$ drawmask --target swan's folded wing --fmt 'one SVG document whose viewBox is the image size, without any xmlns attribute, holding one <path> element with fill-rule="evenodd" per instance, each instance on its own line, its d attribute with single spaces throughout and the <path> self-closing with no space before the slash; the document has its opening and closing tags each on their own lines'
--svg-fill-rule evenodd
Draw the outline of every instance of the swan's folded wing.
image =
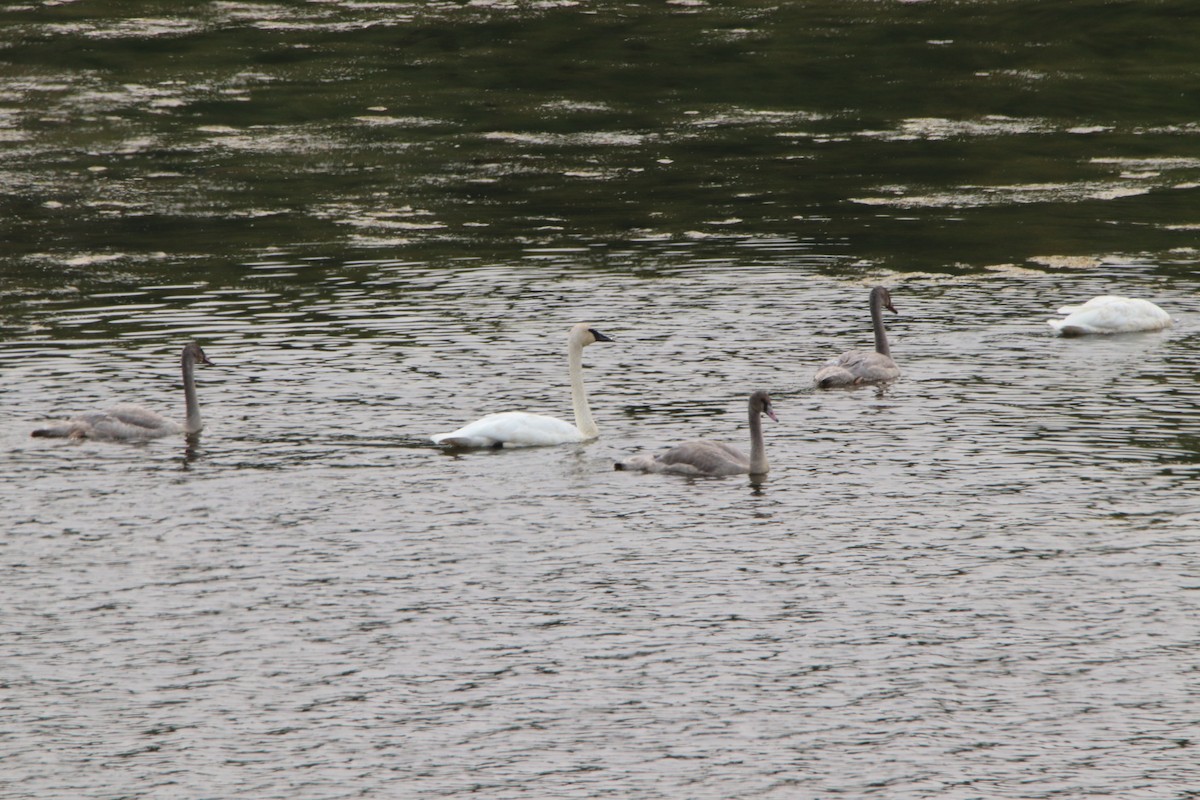
<svg viewBox="0 0 1200 800">
<path fill-rule="evenodd" d="M 749 467 L 749 458 L 736 448 L 729 445 L 703 440 L 696 440 L 679 445 L 657 456 L 658 460 L 674 471 L 685 471 L 703 475 L 715 475 L 734 474 L 747 471 Z"/>
<path fill-rule="evenodd" d="M 828 360 L 821 367 L 826 368 L 835 367 L 844 368 L 847 363 L 852 363 L 862 355 L 863 351 L 857 350 L 850 350 Z"/>
<path fill-rule="evenodd" d="M 182 432 L 183 426 L 146 409 L 136 406 L 118 406 L 106 411 L 85 413 L 55 426 L 34 431 L 33 436 L 78 438 L 115 441 L 142 441 Z"/>
<path fill-rule="evenodd" d="M 118 405 L 107 410 L 104 415 L 120 423 L 136 428 L 141 428 L 149 430 L 171 430 L 176 428 L 183 429 L 180 425 L 155 412 L 140 406 L 132 405 Z"/>
<path fill-rule="evenodd" d="M 1066 315 L 1072 314 L 1084 309 L 1091 309 L 1116 303 L 1126 302 L 1129 299 L 1121 296 L 1107 295 L 1093 297 L 1083 304 L 1064 306 L 1059 308 L 1058 313 Z"/>
<path fill-rule="evenodd" d="M 859 381 L 864 383 L 889 381 L 899 377 L 900 371 L 893 359 L 880 353 L 868 352 L 861 361 L 851 370 Z"/>
<path fill-rule="evenodd" d="M 888 381 L 900 377 L 900 371 L 893 359 L 875 351 L 851 350 L 830 361 L 815 375 L 814 382 L 821 387 L 841 386 Z"/>
<path fill-rule="evenodd" d="M 115 440 L 140 440 L 151 439 L 183 432 L 183 426 L 141 406 L 123 405 L 114 407 L 104 412 L 87 415 L 86 420 L 89 426 L 88 438 Z"/>
</svg>

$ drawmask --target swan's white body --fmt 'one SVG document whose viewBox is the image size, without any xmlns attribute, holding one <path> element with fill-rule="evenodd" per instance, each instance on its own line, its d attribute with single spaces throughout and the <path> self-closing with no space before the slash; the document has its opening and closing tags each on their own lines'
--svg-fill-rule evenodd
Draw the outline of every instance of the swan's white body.
<svg viewBox="0 0 1200 800">
<path fill-rule="evenodd" d="M 1060 307 L 1058 313 L 1067 315 L 1064 319 L 1046 321 L 1054 330 L 1064 336 L 1075 336 L 1089 334 L 1104 334 L 1160 330 L 1171 327 L 1173 322 L 1170 316 L 1158 306 L 1146 300 L 1109 295 L 1095 297 L 1080 305 Z"/>
<path fill-rule="evenodd" d="M 485 416 L 450 433 L 440 434 L 431 437 L 435 443 L 467 448 L 510 447 L 552 445 L 585 441 L 598 435 L 598 431 L 587 435 L 577 426 L 554 417 L 526 412 L 501 412 Z"/>
<path fill-rule="evenodd" d="M 592 417 L 583 384 L 582 367 L 582 349 L 595 342 L 613 341 L 584 322 L 573 327 L 568 337 L 568 361 L 575 421 L 574 425 L 550 416 L 525 412 L 506 412 L 490 414 L 449 433 L 437 434 L 431 437 L 434 443 L 461 448 L 487 448 L 541 446 L 587 441 L 598 437 L 599 431 Z"/>
<path fill-rule="evenodd" d="M 902 373 L 891 356 L 882 317 L 882 309 L 886 308 L 893 313 L 897 313 L 886 288 L 875 286 L 870 295 L 870 310 L 876 347 L 875 351 L 850 350 L 827 362 L 814 376 L 814 382 L 817 388 L 847 387 L 888 382 L 897 379 Z"/>
<path fill-rule="evenodd" d="M 749 420 L 751 436 L 751 452 L 749 456 L 737 448 L 727 444 L 703 440 L 687 442 L 655 455 L 639 455 L 613 465 L 615 469 L 659 473 L 670 473 L 694 476 L 726 476 L 740 474 L 766 474 L 769 470 L 769 464 L 766 457 L 760 418 L 764 413 L 777 422 L 768 392 L 758 391 L 751 395 L 749 403 Z"/>
<path fill-rule="evenodd" d="M 70 419 L 60 425 L 33 431 L 32 436 L 99 440 L 106 441 L 143 441 L 173 435 L 198 433 L 203 427 L 196 394 L 193 370 L 195 364 L 212 365 L 197 343 L 191 342 L 184 347 L 181 360 L 186 404 L 186 417 L 182 424 L 143 407 L 134 405 L 117 405 L 105 411 L 89 412 Z"/>
</svg>

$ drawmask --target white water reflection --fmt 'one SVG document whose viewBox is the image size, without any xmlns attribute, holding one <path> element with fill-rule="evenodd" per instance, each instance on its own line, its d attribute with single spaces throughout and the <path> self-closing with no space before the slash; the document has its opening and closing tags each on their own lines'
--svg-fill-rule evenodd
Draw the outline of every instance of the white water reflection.
<svg viewBox="0 0 1200 800">
<path fill-rule="evenodd" d="M 886 206 L 909 209 L 916 208 L 975 208 L 985 206 L 1010 206 L 1015 204 L 1050 203 L 1077 203 L 1095 200 L 1108 201 L 1148 194 L 1153 187 L 1145 184 L 1132 186 L 1120 184 L 1093 182 L 1083 182 L 1075 184 L 1044 184 L 1001 186 L 964 186 L 953 192 L 924 195 L 913 195 L 900 188 L 891 196 L 850 198 L 852 202 L 865 205 Z"/>
</svg>

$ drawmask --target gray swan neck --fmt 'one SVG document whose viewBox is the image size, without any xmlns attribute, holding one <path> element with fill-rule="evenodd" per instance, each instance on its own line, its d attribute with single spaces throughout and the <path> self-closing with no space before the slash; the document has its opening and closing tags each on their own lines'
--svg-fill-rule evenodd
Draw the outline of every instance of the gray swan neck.
<svg viewBox="0 0 1200 800">
<path fill-rule="evenodd" d="M 883 301 L 881 293 L 873 291 L 870 298 L 870 307 L 876 352 L 890 357 L 890 351 L 883 320 Z"/>
<path fill-rule="evenodd" d="M 194 369 L 195 357 L 189 350 L 185 350 L 182 360 L 182 372 L 185 394 L 186 410 L 185 433 L 197 433 L 203 428 L 198 402 L 194 377 Z"/>
<path fill-rule="evenodd" d="M 756 404 L 752 402 L 749 411 L 749 424 L 751 436 L 750 474 L 762 474 L 768 471 L 769 467 L 765 452 L 762 427 L 762 417 L 761 410 L 756 408 Z"/>
</svg>

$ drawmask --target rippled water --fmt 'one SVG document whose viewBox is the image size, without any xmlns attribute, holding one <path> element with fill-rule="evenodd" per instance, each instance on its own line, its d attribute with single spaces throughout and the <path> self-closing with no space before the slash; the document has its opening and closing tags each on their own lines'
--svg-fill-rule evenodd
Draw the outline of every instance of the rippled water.
<svg viewBox="0 0 1200 800">
<path fill-rule="evenodd" d="M 214 3 L 193 14 L 151 2 L 134 18 L 118 4 L 28 4 L 0 10 L 0 171 L 8 231 L 0 255 L 0 797 L 688 797 L 1193 798 L 1200 787 L 1196 654 L 1200 480 L 1196 131 L 1171 64 L 1194 64 L 1194 10 L 1179 4 L 780 4 L 310 3 Z M 564 335 L 583 319 L 617 340 L 586 349 L 586 378 L 601 439 L 562 447 L 450 455 L 426 439 L 490 411 L 518 408 L 570 416 Z M 129 400 L 183 415 L 177 353 L 193 337 L 217 365 L 197 371 L 206 428 L 198 440 L 125 445 L 31 439 L 43 420 Z M 745 397 L 769 388 L 781 422 L 766 424 L 769 479 L 691 479 L 613 471 L 614 459 L 701 435 L 746 445 Z M 900 312 L 887 320 L 902 379 L 885 390 L 813 392 L 814 369 L 838 351 L 870 345 L 867 291 L 887 284 Z M 1171 311 L 1177 326 L 1162 333 L 1059 340 L 1044 323 L 1058 306 L 1110 291 L 1149 298 Z"/>
<path fill-rule="evenodd" d="M 893 793 L 902 796 L 1185 796 L 1199 777 L 1193 764 L 1197 484 L 1195 299 L 1165 285 L 1154 296 L 1179 316 L 1173 331 L 1096 340 L 1055 340 L 1044 325 L 1046 298 L 1106 284 L 1100 275 L 880 276 L 895 288 L 894 351 L 907 375 L 888 391 L 813 393 L 810 374 L 823 357 L 867 338 L 864 285 L 793 271 L 713 266 L 667 276 L 579 275 L 566 260 L 540 269 L 461 269 L 433 288 L 423 267 L 358 265 L 359 282 L 377 287 L 328 304 L 299 300 L 265 320 L 253 297 L 195 295 L 177 329 L 217 316 L 206 346 L 219 365 L 199 375 L 208 426 L 198 446 L 65 443 L 26 438 L 40 407 L 56 413 L 130 396 L 178 406 L 174 349 L 148 341 L 122 349 L 28 345 L 6 372 L 5 425 L 7 698 L 12 796 L 63 796 L 119 781 L 126 795 L 335 796 L 399 792 L 408 796 L 735 796 Z M 587 349 L 587 377 L 603 438 L 587 445 L 446 457 L 419 439 L 493 409 L 523 407 L 569 414 L 562 344 L 568 323 L 586 317 L 620 341 Z M 632 451 L 699 435 L 744 440 L 744 394 L 760 385 L 773 391 L 781 421 L 766 430 L 773 469 L 765 485 L 612 472 L 611 461 Z M 149 302 L 77 324 L 122 326 L 135 335 L 162 309 Z M 525 321 L 521 306 L 552 310 Z"/>
</svg>

